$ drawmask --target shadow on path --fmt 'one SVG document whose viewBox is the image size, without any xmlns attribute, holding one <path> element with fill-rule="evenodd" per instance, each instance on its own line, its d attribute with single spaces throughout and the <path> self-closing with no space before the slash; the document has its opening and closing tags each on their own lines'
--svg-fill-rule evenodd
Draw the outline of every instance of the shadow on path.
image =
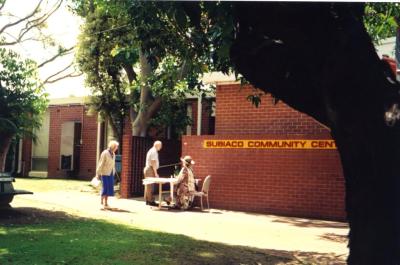
<svg viewBox="0 0 400 265">
<path fill-rule="evenodd" d="M 292 217 L 284 217 L 276 216 L 273 221 L 274 222 L 290 224 L 294 226 L 300 227 L 304 227 L 325 228 L 341 228 L 345 229 L 348 228 L 348 224 L 346 222 L 328 221 L 312 219 L 307 219 Z"/>
<path fill-rule="evenodd" d="M 134 213 L 134 212 L 119 208 L 111 207 L 106 208 L 102 209 L 102 210 L 106 211 L 117 212 L 130 213 Z"/>
</svg>

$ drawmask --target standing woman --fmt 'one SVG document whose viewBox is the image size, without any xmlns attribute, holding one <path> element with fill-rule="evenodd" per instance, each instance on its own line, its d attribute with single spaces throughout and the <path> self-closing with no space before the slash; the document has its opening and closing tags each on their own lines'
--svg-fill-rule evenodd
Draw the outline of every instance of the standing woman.
<svg viewBox="0 0 400 265">
<path fill-rule="evenodd" d="M 117 151 L 119 144 L 117 141 L 111 140 L 108 145 L 108 148 L 101 153 L 98 165 L 96 172 L 97 177 L 102 180 L 101 201 L 101 205 L 103 205 L 103 209 L 109 208 L 108 201 L 108 196 L 114 196 L 114 176 L 116 171 L 115 168 L 115 152 Z"/>
<path fill-rule="evenodd" d="M 182 163 L 182 168 L 177 178 L 176 185 L 177 183 L 177 189 L 176 206 L 182 210 L 186 210 L 190 207 L 192 197 L 195 190 L 195 181 L 192 166 L 195 163 L 190 156 L 186 156 L 181 159 Z"/>
</svg>

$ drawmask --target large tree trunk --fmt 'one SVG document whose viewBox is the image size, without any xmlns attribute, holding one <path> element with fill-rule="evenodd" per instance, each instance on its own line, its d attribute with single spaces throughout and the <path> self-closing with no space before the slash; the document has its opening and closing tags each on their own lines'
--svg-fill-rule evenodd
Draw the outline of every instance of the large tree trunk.
<svg viewBox="0 0 400 265">
<path fill-rule="evenodd" d="M 0 172 L 4 172 L 5 170 L 6 159 L 9 148 L 10 147 L 13 136 L 13 135 L 8 134 L 4 134 L 0 133 Z"/>
<path fill-rule="evenodd" d="M 136 114 L 131 113 L 132 131 L 132 136 L 139 136 L 146 137 L 148 128 L 150 120 L 157 112 L 161 106 L 161 99 L 157 98 L 153 99 L 151 93 L 151 89 L 147 83 L 147 80 L 151 74 L 151 68 L 149 63 L 147 59 L 141 50 L 139 54 L 140 62 L 141 75 L 141 79 L 140 104 L 140 108 Z"/>
<path fill-rule="evenodd" d="M 136 118 L 132 124 L 132 136 L 138 136 L 145 137 L 147 134 L 148 125 L 148 121 L 144 118 L 144 114 L 145 113 L 141 112 L 136 116 Z"/>
<path fill-rule="evenodd" d="M 349 264 L 365 265 L 388 264 L 400 264 L 400 127 L 399 123 L 400 87 L 378 57 L 362 23 L 363 5 L 335 4 L 253 3 L 238 5 L 237 14 L 238 33 L 231 50 L 231 57 L 240 73 L 255 86 L 269 92 L 296 109 L 308 114 L 331 128 L 332 135 L 336 142 L 341 158 L 346 184 L 346 210 L 350 227 L 349 242 L 350 253 L 348 259 Z"/>
</svg>

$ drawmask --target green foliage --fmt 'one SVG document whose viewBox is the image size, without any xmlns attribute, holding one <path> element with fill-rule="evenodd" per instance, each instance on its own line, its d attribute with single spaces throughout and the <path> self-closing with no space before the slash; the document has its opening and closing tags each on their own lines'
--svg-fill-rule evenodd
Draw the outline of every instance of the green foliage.
<svg viewBox="0 0 400 265">
<path fill-rule="evenodd" d="M 132 18 L 131 23 L 137 30 L 138 37 L 143 40 L 142 46 L 148 54 L 153 65 L 158 62 L 157 58 L 169 54 L 181 59 L 190 58 L 192 65 L 198 73 L 202 73 L 215 70 L 222 71 L 226 73 L 232 70 L 229 60 L 229 50 L 233 40 L 233 31 L 234 33 L 232 10 L 232 3 L 224 2 L 165 2 L 143 1 L 130 1 L 128 7 L 129 13 Z"/>
<path fill-rule="evenodd" d="M 261 103 L 261 100 L 262 94 L 252 94 L 248 96 L 247 95 L 247 100 L 251 102 L 254 106 L 258 108 Z"/>
<path fill-rule="evenodd" d="M 183 70 L 179 62 L 175 57 L 167 56 L 162 62 L 158 63 L 158 67 L 149 75 L 145 81 L 145 86 L 151 87 L 152 96 L 157 97 L 162 99 L 162 103 L 160 111 L 151 119 L 149 124 L 161 131 L 169 126 L 173 127 L 177 137 L 183 133 L 187 125 L 191 124 L 191 119 L 187 117 L 185 99 L 189 92 L 188 88 L 189 86 L 188 81 L 181 78 Z M 139 91 L 142 85 L 143 80 L 138 80 L 132 83 L 131 88 L 134 91 Z M 131 103 L 135 111 L 138 112 L 140 108 L 148 108 L 148 105 L 143 105 L 138 101 L 136 101 Z M 197 85 L 199 83 L 195 82 L 193 83 Z"/>
<path fill-rule="evenodd" d="M 0 134 L 23 136 L 24 135 L 33 136 L 33 129 L 40 127 L 42 115 L 47 107 L 47 95 L 41 86 L 37 76 L 37 68 L 35 63 L 30 60 L 22 60 L 16 53 L 0 47 Z"/>
<path fill-rule="evenodd" d="M 208 70 L 206 61 L 193 53 L 186 52 L 185 44 L 176 38 L 177 30 L 165 14 L 160 13 L 158 8 L 163 7 L 165 12 L 169 12 L 175 4 L 167 2 L 163 3 L 120 1 L 116 2 L 104 1 L 95 1 L 75 0 L 72 6 L 76 13 L 84 17 L 86 21 L 81 34 L 77 59 L 81 70 L 86 74 L 86 83 L 93 91 L 92 105 L 94 109 L 111 118 L 118 121 L 117 117 L 123 118 L 128 112 L 129 106 L 137 113 L 148 110 L 157 97 L 163 101 L 158 116 L 153 116 L 154 120 L 149 122 L 151 125 L 176 126 L 180 132 L 188 123 L 188 119 L 182 116 L 186 94 L 192 89 L 201 87 L 200 77 L 203 72 Z M 150 65 L 150 71 L 143 72 L 142 66 L 139 62 L 141 49 Z M 143 87 L 149 88 L 149 96 L 143 102 Z M 183 17 L 173 16 L 179 22 L 183 27 L 187 21 Z M 180 115 L 167 115 L 173 110 L 180 110 L 175 113 Z M 134 78 L 127 73 L 129 67 L 134 74 Z"/>
<path fill-rule="evenodd" d="M 161 132 L 166 129 L 166 125 L 171 126 L 172 138 L 177 138 L 185 132 L 187 126 L 192 124 L 192 119 L 187 116 L 187 112 L 186 105 L 184 101 L 180 99 L 168 99 L 166 103 L 162 105 L 160 110 L 158 114 L 151 120 L 150 125 L 155 128 L 156 128 Z"/>
<path fill-rule="evenodd" d="M 368 32 L 376 44 L 379 40 L 384 39 L 390 37 L 394 37 L 398 28 L 398 24 L 396 20 L 400 18 L 400 3 L 391 3 L 378 2 L 374 3 L 367 3 L 365 9 L 364 23 Z"/>
<path fill-rule="evenodd" d="M 124 80 L 121 71 L 122 65 L 135 63 L 137 60 L 133 53 L 125 49 L 125 53 L 130 55 L 123 55 L 122 51 L 119 47 L 124 47 L 132 44 L 132 38 L 126 28 L 122 28 L 111 31 L 106 31 L 120 22 L 124 17 L 113 18 L 101 9 L 96 9 L 86 17 L 86 22 L 83 27 L 79 40 L 78 51 L 76 55 L 76 59 L 80 69 L 86 76 L 85 80 L 86 84 L 92 91 L 90 107 L 101 115 L 105 119 L 109 120 L 112 124 L 116 134 L 120 137 L 124 119 L 129 112 L 129 105 L 127 101 L 127 95 L 129 91 L 128 83 Z"/>
</svg>

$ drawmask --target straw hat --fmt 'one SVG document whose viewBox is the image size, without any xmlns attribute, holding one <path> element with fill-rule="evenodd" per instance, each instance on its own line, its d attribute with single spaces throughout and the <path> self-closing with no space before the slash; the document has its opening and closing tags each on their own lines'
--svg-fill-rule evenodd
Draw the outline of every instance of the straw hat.
<svg viewBox="0 0 400 265">
<path fill-rule="evenodd" d="M 196 161 L 192 160 L 191 156 L 187 156 L 189 155 L 185 156 L 184 158 L 181 158 L 181 161 L 187 163 L 187 164 L 191 164 L 192 165 L 196 163 L 194 162 Z"/>
</svg>

